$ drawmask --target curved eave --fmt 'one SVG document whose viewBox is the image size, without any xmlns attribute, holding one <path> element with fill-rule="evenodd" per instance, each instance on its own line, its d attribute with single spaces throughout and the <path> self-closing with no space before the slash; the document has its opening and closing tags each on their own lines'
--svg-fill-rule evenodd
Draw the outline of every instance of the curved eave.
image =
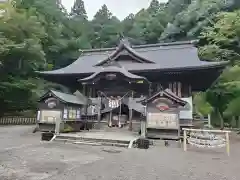
<svg viewBox="0 0 240 180">
<path fill-rule="evenodd" d="M 167 72 L 179 72 L 186 71 L 201 70 L 216 69 L 214 68 L 223 69 L 229 64 L 229 61 L 223 61 L 225 62 L 220 62 L 211 64 L 207 64 L 195 66 L 183 67 L 175 67 L 163 68 L 163 69 L 156 67 L 158 68 L 147 69 L 133 70 L 129 70 L 129 71 L 134 73 L 147 72 L 151 71 L 152 72 L 156 71 Z"/>
<path fill-rule="evenodd" d="M 184 106 L 188 103 L 189 102 L 187 102 L 183 100 L 172 92 L 170 89 L 165 89 L 164 91 L 165 95 L 176 101 L 179 105 Z"/>
<path fill-rule="evenodd" d="M 150 72 L 148 71 L 154 72 L 158 71 L 165 72 L 167 71 L 172 72 L 186 71 L 197 70 L 204 70 L 217 68 L 219 69 L 223 69 L 228 65 L 231 63 L 229 61 L 225 61 L 223 62 L 210 62 L 206 64 L 196 65 L 198 66 L 180 67 L 176 67 L 162 68 L 156 65 L 157 66 L 152 68 L 138 69 L 128 69 L 128 72 L 131 73 Z M 82 73 L 80 72 L 73 72 L 65 71 L 65 68 L 60 69 L 51 71 L 36 71 L 34 72 L 40 75 L 45 76 L 63 75 L 79 75 L 83 74 L 87 76 L 91 76 L 90 75 L 95 73 L 96 71 L 95 72 L 91 71 Z"/>
<path fill-rule="evenodd" d="M 146 81 L 148 80 L 144 77 L 133 74 L 129 72 L 122 68 L 116 68 L 112 69 L 104 69 L 94 73 L 94 74 L 91 75 L 85 78 L 77 80 L 79 81 L 77 82 L 82 82 L 93 81 L 99 74 L 104 73 L 119 73 L 124 76 L 130 79 L 140 80 L 144 80 Z"/>
</svg>

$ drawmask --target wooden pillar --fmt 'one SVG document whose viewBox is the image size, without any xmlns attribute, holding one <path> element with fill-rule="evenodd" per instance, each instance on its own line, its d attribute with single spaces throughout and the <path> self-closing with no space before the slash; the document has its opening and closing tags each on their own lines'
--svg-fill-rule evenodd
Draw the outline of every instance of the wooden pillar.
<svg viewBox="0 0 240 180">
<path fill-rule="evenodd" d="M 183 145 L 184 151 L 187 151 L 187 131 L 185 130 L 183 130 L 184 134 L 184 135 L 183 139 L 184 137 L 183 141 Z"/>
<path fill-rule="evenodd" d="M 112 111 L 111 109 L 109 116 L 109 127 L 112 127 Z"/>
<path fill-rule="evenodd" d="M 132 107 L 130 107 L 129 112 L 129 129 L 131 132 L 133 128 L 132 127 L 132 123 L 133 111 Z M 132 101 L 133 99 L 133 93 L 132 91 L 131 98 L 129 98 L 129 101 Z M 130 104 L 131 104 L 131 103 L 130 102 Z"/>
<path fill-rule="evenodd" d="M 146 130 L 147 126 L 146 128 L 147 118 L 147 108 L 145 105 L 144 109 L 145 107 L 145 114 L 143 115 L 146 117 L 141 120 L 141 137 L 145 138 L 146 136 Z"/>
<path fill-rule="evenodd" d="M 149 83 L 149 97 L 151 97 L 152 91 L 152 83 Z"/>
<path fill-rule="evenodd" d="M 130 107 L 129 112 L 129 129 L 131 132 L 133 128 L 132 127 L 132 121 L 133 111 Z"/>
<path fill-rule="evenodd" d="M 189 83 L 189 87 L 188 85 L 189 89 L 188 95 L 189 97 L 192 96 L 192 88 L 190 84 Z"/>
<path fill-rule="evenodd" d="M 169 89 L 173 92 L 173 85 L 170 81 L 169 85 Z"/>
<path fill-rule="evenodd" d="M 89 87 L 89 95 L 87 96 L 92 97 L 93 97 L 93 92 L 92 94 L 93 90 L 92 92 L 92 87 Z"/>
<path fill-rule="evenodd" d="M 119 113 L 118 120 L 118 127 L 121 128 L 121 120 L 122 108 L 121 110 L 122 106 L 122 103 L 120 99 Z"/>
<path fill-rule="evenodd" d="M 98 105 L 98 129 L 100 129 L 101 113 L 101 97 L 98 97 L 99 101 L 100 101 Z"/>
<path fill-rule="evenodd" d="M 177 83 L 175 81 L 173 84 L 173 92 L 176 96 L 177 94 Z"/>
<path fill-rule="evenodd" d="M 92 88 L 92 97 L 95 98 L 96 96 L 96 89 L 94 88 Z"/>
<path fill-rule="evenodd" d="M 87 85 L 83 84 L 83 91 L 82 89 L 83 95 L 87 96 L 86 95 L 86 86 Z"/>
<path fill-rule="evenodd" d="M 161 84 L 159 82 L 157 85 L 157 92 L 159 92 L 162 88 Z"/>
<path fill-rule="evenodd" d="M 182 92 L 181 94 L 182 90 L 182 86 L 181 82 L 178 82 L 178 88 L 177 86 L 178 91 L 178 95 L 181 99 L 182 96 Z"/>
</svg>

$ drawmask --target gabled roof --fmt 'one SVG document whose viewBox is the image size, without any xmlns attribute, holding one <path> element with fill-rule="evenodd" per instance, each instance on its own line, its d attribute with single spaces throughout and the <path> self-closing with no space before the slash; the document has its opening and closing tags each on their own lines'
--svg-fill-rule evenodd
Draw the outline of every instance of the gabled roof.
<svg viewBox="0 0 240 180">
<path fill-rule="evenodd" d="M 103 67 L 99 66 L 102 65 L 110 58 L 111 60 L 115 60 L 120 53 L 126 50 L 129 55 L 133 55 L 137 60 L 141 60 L 141 63 L 137 62 L 119 61 L 119 64 L 125 68 L 128 72 L 135 73 L 149 71 L 177 71 L 197 69 L 224 68 L 230 62 L 215 62 L 201 61 L 198 56 L 198 50 L 195 46 L 193 41 L 186 41 L 184 42 L 166 43 L 145 45 L 135 46 L 129 46 L 126 42 L 122 43 L 117 48 L 94 49 L 82 51 L 82 55 L 74 62 L 68 66 L 64 68 L 56 70 L 51 71 L 39 72 L 40 74 L 47 75 L 69 75 L 73 74 L 77 75 L 86 74 L 91 74 L 96 72 Z"/>
<path fill-rule="evenodd" d="M 53 90 L 49 90 L 48 92 L 43 95 L 40 99 L 40 100 L 48 96 L 50 92 L 55 98 L 56 98 L 65 103 L 69 103 L 79 105 L 85 105 L 86 103 L 85 99 L 81 99 L 81 98 L 75 95 L 71 94 L 64 93 L 57 91 Z"/>
<path fill-rule="evenodd" d="M 126 54 L 132 57 L 136 62 L 143 63 L 153 63 L 154 65 L 154 62 L 149 59 L 146 58 L 140 55 L 138 52 L 131 48 L 131 46 L 127 39 L 124 39 L 120 41 L 120 43 L 116 49 L 116 50 L 112 52 L 112 53 L 108 58 L 104 59 L 95 65 L 96 66 L 100 66 L 104 64 L 105 63 L 110 60 L 113 61 L 117 59 L 120 55 L 126 55 Z"/>
<path fill-rule="evenodd" d="M 93 74 L 85 78 L 77 80 L 81 82 L 91 81 L 95 79 L 99 74 L 104 73 L 119 73 L 126 77 L 127 78 L 137 80 L 146 80 L 146 81 L 148 80 L 144 77 L 133 74 L 129 72 L 123 67 L 118 63 L 116 62 L 110 61 L 109 63 L 104 66 L 96 72 Z"/>
<path fill-rule="evenodd" d="M 188 103 L 187 102 L 183 100 L 172 92 L 170 89 L 164 89 L 166 90 L 162 90 L 156 93 L 152 96 L 144 100 L 138 101 L 145 105 L 146 104 L 150 102 L 156 98 L 156 97 L 161 96 L 165 96 L 171 100 L 175 101 L 177 103 L 182 106 L 184 106 Z"/>
</svg>

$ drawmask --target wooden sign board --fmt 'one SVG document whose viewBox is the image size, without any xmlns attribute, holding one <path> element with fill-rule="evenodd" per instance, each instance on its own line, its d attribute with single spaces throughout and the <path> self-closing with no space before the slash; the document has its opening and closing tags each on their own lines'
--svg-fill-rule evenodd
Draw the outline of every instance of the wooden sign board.
<svg viewBox="0 0 240 180">
<path fill-rule="evenodd" d="M 43 123 L 55 124 L 56 120 L 56 119 L 60 119 L 61 117 L 61 111 L 57 111 L 43 110 L 45 111 L 41 111 L 41 115 L 40 122 Z"/>
<path fill-rule="evenodd" d="M 147 128 L 160 129 L 179 129 L 179 119 L 177 114 L 173 113 L 163 113 L 159 112 L 161 113 L 148 113 L 147 116 Z"/>
</svg>

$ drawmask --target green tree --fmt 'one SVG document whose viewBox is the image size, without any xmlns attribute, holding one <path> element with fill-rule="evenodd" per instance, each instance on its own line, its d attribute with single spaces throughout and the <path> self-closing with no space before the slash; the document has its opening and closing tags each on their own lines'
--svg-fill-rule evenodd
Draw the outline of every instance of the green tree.
<svg viewBox="0 0 240 180">
<path fill-rule="evenodd" d="M 231 62 L 230 66 L 221 76 L 217 84 L 211 88 L 208 92 L 208 102 L 215 108 L 215 112 L 218 114 L 221 121 L 222 128 L 224 124 L 223 117 L 226 116 L 238 116 L 237 110 L 239 106 L 236 100 L 240 98 L 240 90 L 239 81 L 240 73 L 239 62 L 240 58 L 239 53 L 240 21 L 240 15 L 239 10 L 232 12 L 224 12 L 217 15 L 215 19 L 217 21 L 212 26 L 207 28 L 202 34 L 200 41 L 200 45 L 205 44 L 204 46 L 200 47 L 200 56 L 206 59 L 210 59 L 216 61 L 228 60 Z"/>
<path fill-rule="evenodd" d="M 202 116 L 206 116 L 212 113 L 214 109 L 211 105 L 211 104 L 208 103 L 206 97 L 206 93 L 202 92 L 200 92 L 196 94 L 195 93 L 193 101 L 195 106 L 194 105 L 196 113 Z"/>
<path fill-rule="evenodd" d="M 0 68 L 0 102 L 1 106 L 0 115 L 6 112 L 22 111 L 22 110 L 30 108 L 34 108 L 33 103 L 31 99 L 32 95 L 32 89 L 36 87 L 34 84 L 28 81 L 28 80 L 32 75 L 34 71 L 44 67 L 46 61 L 44 52 L 42 48 L 41 40 L 45 37 L 45 31 L 41 24 L 38 20 L 36 16 L 31 13 L 35 9 L 30 9 L 26 11 L 22 9 L 16 9 L 13 7 L 9 7 L 7 12 L 0 19 L 0 47 L 0 58 L 2 61 L 2 65 Z"/>
<path fill-rule="evenodd" d="M 119 39 L 119 34 L 122 33 L 122 29 L 121 22 L 114 16 L 112 16 L 112 14 L 108 9 L 106 5 L 103 5 L 99 11 L 95 14 L 94 18 L 91 23 L 92 24 L 93 32 L 94 32 L 91 38 L 92 40 L 93 47 L 98 48 L 108 47 L 112 47 L 116 45 L 118 43 Z"/>
<path fill-rule="evenodd" d="M 78 18 L 80 17 L 84 19 L 85 20 L 87 20 L 88 16 L 87 18 L 87 13 L 85 9 L 84 2 L 83 0 L 75 0 L 73 7 L 72 7 L 70 15 L 73 16 L 77 16 Z"/>
<path fill-rule="evenodd" d="M 160 4 L 158 0 L 152 0 L 150 4 L 150 5 L 147 10 L 150 14 L 155 15 L 157 14 L 160 9 Z"/>
<path fill-rule="evenodd" d="M 225 0 L 195 0 L 190 3 L 186 0 L 183 5 L 184 9 L 183 10 L 178 12 L 172 23 L 174 27 L 176 27 L 180 29 L 177 31 L 172 31 L 166 32 L 162 35 L 161 39 L 168 39 L 174 37 L 175 37 L 175 40 L 190 39 L 192 39 L 198 37 L 205 27 L 206 27 L 212 24 L 216 14 L 224 10 L 228 10 L 229 7 L 230 9 L 230 4 L 226 3 L 229 1 Z M 176 3 L 175 1 L 174 4 Z"/>
</svg>

